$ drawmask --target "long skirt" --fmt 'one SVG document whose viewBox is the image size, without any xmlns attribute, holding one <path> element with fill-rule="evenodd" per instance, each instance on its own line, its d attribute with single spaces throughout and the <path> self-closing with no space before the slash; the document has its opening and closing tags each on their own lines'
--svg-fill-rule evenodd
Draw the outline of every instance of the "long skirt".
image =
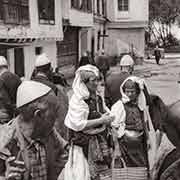
<svg viewBox="0 0 180 180">
<path fill-rule="evenodd" d="M 122 156 L 122 157 L 125 162 L 127 167 L 148 167 L 148 163 L 147 148 L 145 139 L 144 135 L 142 135 L 136 138 L 129 137 L 125 135 L 119 140 L 119 143 L 120 149 Z"/>
</svg>

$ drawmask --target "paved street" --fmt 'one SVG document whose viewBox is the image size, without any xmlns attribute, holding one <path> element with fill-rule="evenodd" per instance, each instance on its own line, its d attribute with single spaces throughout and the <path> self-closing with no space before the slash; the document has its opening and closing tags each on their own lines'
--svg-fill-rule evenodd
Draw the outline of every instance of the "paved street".
<svg viewBox="0 0 180 180">
<path fill-rule="evenodd" d="M 145 60 L 145 62 L 140 67 L 140 65 L 135 67 L 136 72 L 139 76 L 144 77 L 149 88 L 150 92 L 158 95 L 163 99 L 166 104 L 170 104 L 174 102 L 179 99 L 180 99 L 180 85 L 177 80 L 180 80 L 180 58 L 173 57 L 175 58 L 168 58 L 161 60 L 160 65 L 155 64 L 155 60 L 154 59 L 150 60 Z"/>
</svg>

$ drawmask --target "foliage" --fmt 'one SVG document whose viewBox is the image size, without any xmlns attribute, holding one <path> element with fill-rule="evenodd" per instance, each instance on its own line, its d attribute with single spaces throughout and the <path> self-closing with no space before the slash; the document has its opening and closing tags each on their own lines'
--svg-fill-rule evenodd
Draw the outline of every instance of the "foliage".
<svg viewBox="0 0 180 180">
<path fill-rule="evenodd" d="M 173 36 L 171 30 L 172 32 L 172 25 L 174 25 L 179 20 L 180 12 L 180 0 L 149 0 L 149 26 L 147 32 L 147 38 L 146 40 L 149 40 L 148 36 L 153 36 L 156 42 L 158 42 L 158 44 L 165 46 L 165 47 L 170 45 L 169 44 L 175 43 L 176 44 L 177 42 L 175 38 Z"/>
</svg>

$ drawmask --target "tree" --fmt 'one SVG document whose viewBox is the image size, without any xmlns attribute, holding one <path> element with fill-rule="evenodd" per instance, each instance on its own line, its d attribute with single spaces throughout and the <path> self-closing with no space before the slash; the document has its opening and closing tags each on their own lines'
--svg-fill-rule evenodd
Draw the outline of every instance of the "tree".
<svg viewBox="0 0 180 180">
<path fill-rule="evenodd" d="M 180 0 L 149 0 L 149 20 L 148 33 L 152 36 L 153 36 L 156 42 L 160 43 L 164 46 L 169 46 L 170 42 L 174 41 L 174 38 L 172 34 L 172 25 L 173 25 L 178 22 L 177 21 L 179 17 L 180 13 Z"/>
</svg>

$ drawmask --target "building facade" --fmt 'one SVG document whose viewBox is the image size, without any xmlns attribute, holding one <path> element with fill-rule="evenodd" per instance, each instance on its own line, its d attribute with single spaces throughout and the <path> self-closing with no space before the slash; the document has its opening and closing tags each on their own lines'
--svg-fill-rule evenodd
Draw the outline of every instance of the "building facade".
<svg viewBox="0 0 180 180">
<path fill-rule="evenodd" d="M 1 7 L 0 16 L 0 54 L 6 56 L 9 62 L 11 71 L 16 73 L 21 77 L 23 76 L 29 78 L 34 68 L 34 63 L 36 56 L 44 52 L 49 56 L 52 61 L 53 66 L 55 67 L 57 62 L 56 59 L 56 41 L 63 39 L 62 23 L 61 6 L 61 2 L 58 0 L 12 0 L 14 1 L 6 0 L 0 0 L 0 9 Z"/>
<path fill-rule="evenodd" d="M 105 47 L 105 48 L 109 55 L 119 55 L 123 53 L 134 51 L 140 55 L 140 56 L 144 56 L 145 40 L 145 29 L 148 25 L 148 13 L 149 1 L 147 0 L 110 0 L 112 1 L 107 0 L 107 17 L 109 21 L 108 20 L 107 26 L 108 38 L 106 38 Z"/>
<path fill-rule="evenodd" d="M 90 30 L 93 26 L 93 23 L 92 0 L 62 0 L 62 7 L 63 27 L 63 31 L 64 37 L 63 41 L 61 41 L 57 42 L 57 57 L 58 61 L 57 63 L 60 68 L 62 66 L 61 71 L 67 75 L 65 76 L 71 76 L 72 72 L 74 72 L 78 64 L 78 62 L 83 52 L 90 49 L 91 48 L 89 43 L 90 41 Z M 68 75 L 68 71 L 69 73 L 71 75 Z"/>
<path fill-rule="evenodd" d="M 90 51 L 93 57 L 103 50 L 110 56 L 120 55 L 122 53 L 134 50 L 143 56 L 145 43 L 144 38 L 145 28 L 148 22 L 148 0 L 12 0 L 0 0 L 0 55 L 6 56 L 9 62 L 11 71 L 17 73 L 20 77 L 24 76 L 28 79 L 30 77 L 34 67 L 35 57 L 45 51 L 50 58 L 54 67 L 58 66 L 61 67 L 63 73 L 68 74 L 74 72 L 81 57 L 85 51 Z"/>
</svg>

